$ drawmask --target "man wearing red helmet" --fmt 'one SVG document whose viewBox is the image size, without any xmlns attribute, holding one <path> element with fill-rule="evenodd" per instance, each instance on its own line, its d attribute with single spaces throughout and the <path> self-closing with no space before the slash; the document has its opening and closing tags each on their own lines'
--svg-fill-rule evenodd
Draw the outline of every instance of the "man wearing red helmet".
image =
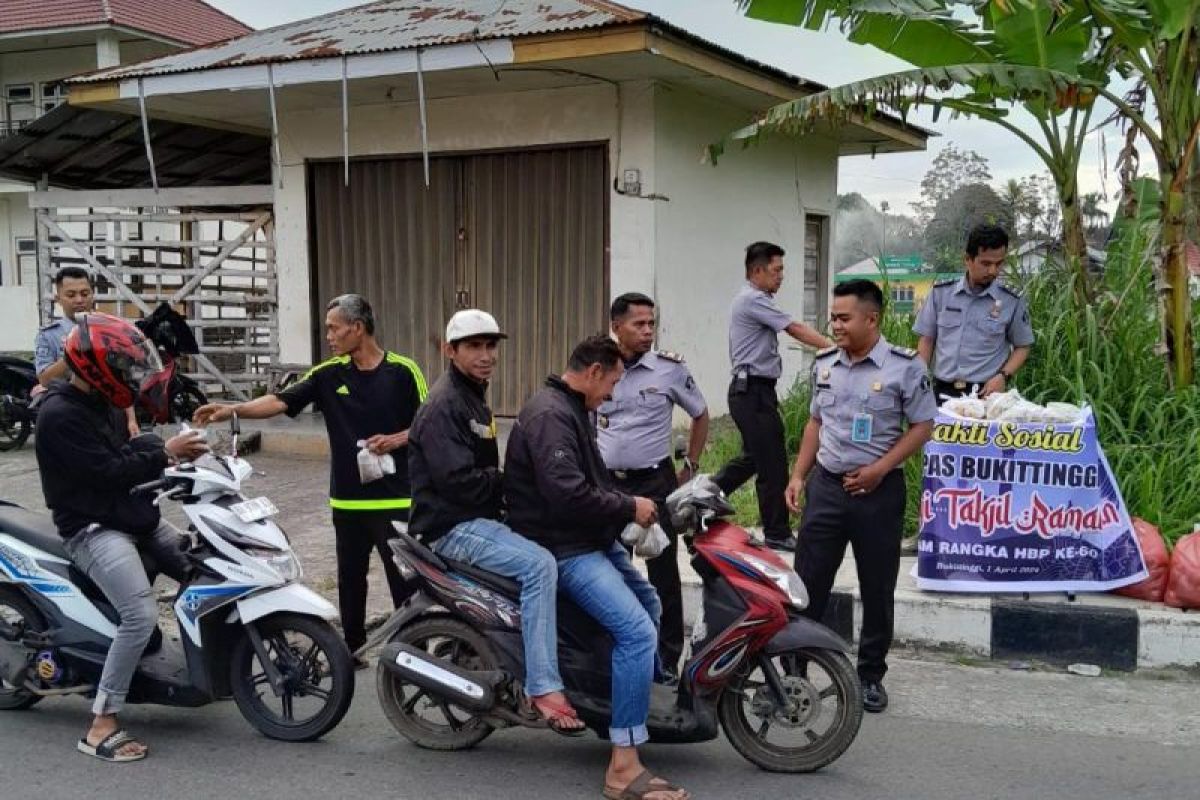
<svg viewBox="0 0 1200 800">
<path fill-rule="evenodd" d="M 106 761 L 121 762 L 144 758 L 147 747 L 121 729 L 117 719 L 134 673 L 157 624 L 157 609 L 153 590 L 138 551 L 150 552 L 163 571 L 177 579 L 185 578 L 188 566 L 181 549 L 182 535 L 163 520 L 149 497 L 130 497 L 130 488 L 157 478 L 171 461 L 193 459 L 208 450 L 196 432 L 183 433 L 165 441 L 153 433 L 129 438 L 122 411 L 132 406 L 143 378 L 162 368 L 154 346 L 129 322 L 103 313 L 80 314 L 65 342 L 64 359 L 69 369 L 69 382 L 53 383 L 39 413 L 35 447 L 45 499 L 67 550 L 79 568 L 104 592 L 121 619 L 107 656 L 93 706 L 94 720 L 77 749 Z"/>
</svg>

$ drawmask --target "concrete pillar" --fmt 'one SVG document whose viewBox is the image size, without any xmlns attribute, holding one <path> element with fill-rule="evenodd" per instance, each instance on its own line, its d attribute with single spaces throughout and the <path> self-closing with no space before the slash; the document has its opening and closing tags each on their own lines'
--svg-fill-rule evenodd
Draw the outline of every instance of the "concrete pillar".
<svg viewBox="0 0 1200 800">
<path fill-rule="evenodd" d="M 121 62 L 119 36 L 114 30 L 102 30 L 97 34 L 96 45 L 96 57 L 97 69 L 119 66 Z"/>
</svg>

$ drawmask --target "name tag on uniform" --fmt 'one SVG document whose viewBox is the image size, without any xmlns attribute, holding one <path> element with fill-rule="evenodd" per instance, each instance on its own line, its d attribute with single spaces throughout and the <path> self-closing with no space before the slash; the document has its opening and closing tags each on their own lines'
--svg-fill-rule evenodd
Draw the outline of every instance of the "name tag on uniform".
<svg viewBox="0 0 1200 800">
<path fill-rule="evenodd" d="M 873 420 L 873 415 L 866 413 L 858 413 L 854 415 L 852 422 L 851 440 L 856 443 L 866 443 L 870 442 L 872 436 Z"/>
</svg>

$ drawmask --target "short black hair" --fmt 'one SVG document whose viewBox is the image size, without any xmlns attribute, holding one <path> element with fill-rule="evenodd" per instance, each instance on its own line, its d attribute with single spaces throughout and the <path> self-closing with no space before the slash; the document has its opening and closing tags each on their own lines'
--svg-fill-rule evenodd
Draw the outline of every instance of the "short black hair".
<svg viewBox="0 0 1200 800">
<path fill-rule="evenodd" d="M 878 311 L 882 311 L 884 307 L 884 295 L 881 289 L 875 282 L 865 279 L 856 279 L 836 284 L 833 290 L 834 297 L 845 296 L 855 296 L 860 302 L 864 301 L 874 306 Z"/>
<path fill-rule="evenodd" d="M 89 286 L 93 289 L 95 288 L 95 282 L 91 272 L 81 267 L 73 266 L 66 266 L 58 270 L 54 277 L 53 282 L 56 289 L 60 288 L 65 279 L 84 279 L 88 281 Z"/>
<path fill-rule="evenodd" d="M 767 267 L 774 257 L 783 257 L 787 254 L 784 249 L 774 243 L 763 241 L 758 241 L 746 246 L 745 267 L 746 275 L 749 276 L 755 269 Z"/>
<path fill-rule="evenodd" d="M 968 257 L 975 258 L 981 250 L 990 249 L 1008 248 L 1010 239 L 1007 232 L 1000 226 L 985 223 L 976 226 L 969 231 L 965 251 Z"/>
<path fill-rule="evenodd" d="M 624 317 L 632 306 L 643 306 L 651 308 L 655 307 L 654 301 L 646 295 L 640 293 L 632 292 L 620 295 L 613 302 L 610 308 L 610 320 L 615 321 Z"/>
<path fill-rule="evenodd" d="M 606 372 L 616 367 L 621 360 L 621 353 L 617 343 L 610 336 L 603 334 L 596 334 L 585 339 L 575 346 L 568 363 L 568 371 L 575 372 L 582 372 L 595 364 L 601 364 L 602 370 Z"/>
<path fill-rule="evenodd" d="M 375 322 L 373 310 L 370 304 L 363 296 L 353 293 L 348 293 L 333 298 L 327 305 L 327 311 L 337 308 L 349 324 L 359 322 L 363 324 L 365 332 L 369 335 L 374 335 L 375 329 Z"/>
</svg>

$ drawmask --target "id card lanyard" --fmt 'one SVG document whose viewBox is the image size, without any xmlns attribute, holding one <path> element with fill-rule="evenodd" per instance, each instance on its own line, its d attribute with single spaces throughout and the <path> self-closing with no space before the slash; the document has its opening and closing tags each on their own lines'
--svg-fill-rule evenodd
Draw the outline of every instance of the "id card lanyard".
<svg viewBox="0 0 1200 800">
<path fill-rule="evenodd" d="M 864 393 L 861 397 L 860 411 L 854 415 L 852 423 L 851 440 L 855 443 L 869 443 L 872 437 L 873 421 L 873 416 L 867 412 L 867 403 L 870 395 Z"/>
</svg>

